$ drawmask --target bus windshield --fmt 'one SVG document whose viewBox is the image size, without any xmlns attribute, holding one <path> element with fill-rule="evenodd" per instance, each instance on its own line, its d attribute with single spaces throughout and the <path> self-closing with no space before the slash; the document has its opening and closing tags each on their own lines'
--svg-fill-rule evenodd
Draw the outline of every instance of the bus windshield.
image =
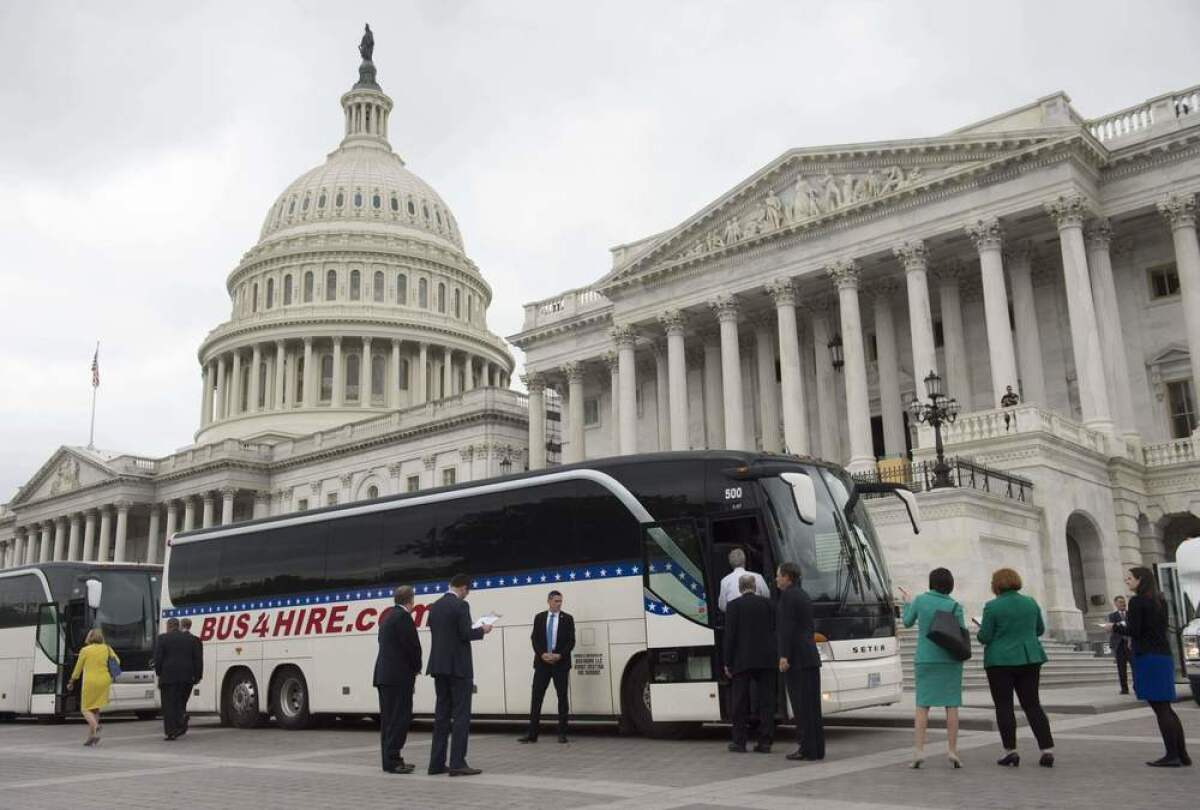
<svg viewBox="0 0 1200 810">
<path fill-rule="evenodd" d="M 97 569 L 71 572 L 68 579 L 58 576 L 49 576 L 52 590 L 56 592 L 55 599 L 70 617 L 68 632 L 69 644 L 74 651 L 80 649 L 89 627 L 86 605 L 86 580 L 95 579 L 102 583 L 101 601 L 93 623 L 103 631 L 107 643 L 125 660 L 129 653 L 138 661 L 151 655 L 156 637 L 160 578 L 156 572 L 144 570 Z"/>
</svg>

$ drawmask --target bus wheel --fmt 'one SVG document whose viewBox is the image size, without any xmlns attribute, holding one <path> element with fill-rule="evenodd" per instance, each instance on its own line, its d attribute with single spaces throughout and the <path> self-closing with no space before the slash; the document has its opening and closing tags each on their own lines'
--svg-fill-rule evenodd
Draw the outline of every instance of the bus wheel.
<svg viewBox="0 0 1200 810">
<path fill-rule="evenodd" d="M 637 733 L 643 736 L 664 739 L 677 739 L 687 735 L 699 725 L 685 722 L 653 722 L 652 717 L 650 699 L 650 685 L 648 656 L 642 655 L 634 663 L 627 677 L 622 702 L 622 718 Z"/>
<path fill-rule="evenodd" d="M 229 724 L 238 728 L 249 729 L 262 725 L 263 718 L 259 710 L 259 697 L 257 684 L 253 675 L 249 670 L 239 669 L 230 674 L 226 682 L 221 709 L 222 720 L 228 720 Z"/>
<path fill-rule="evenodd" d="M 308 728 L 312 723 L 309 695 L 305 678 L 299 669 L 294 667 L 285 667 L 275 676 L 271 699 L 271 709 L 279 725 L 285 729 L 294 730 Z"/>
</svg>

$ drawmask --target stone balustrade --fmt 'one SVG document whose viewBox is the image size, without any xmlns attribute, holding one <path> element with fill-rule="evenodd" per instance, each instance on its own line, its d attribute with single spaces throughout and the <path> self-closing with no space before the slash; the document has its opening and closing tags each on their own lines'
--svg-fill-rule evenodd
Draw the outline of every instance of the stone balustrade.
<svg viewBox="0 0 1200 810">
<path fill-rule="evenodd" d="M 1039 432 L 1046 433 L 1086 449 L 1105 455 L 1122 455 L 1126 452 L 1118 440 L 1055 412 L 1030 404 L 1024 404 L 1008 408 L 999 408 L 960 414 L 955 422 L 942 428 L 943 444 L 949 445 L 1000 439 L 1014 435 Z M 934 440 L 932 428 L 922 425 L 919 432 L 921 448 L 932 447 Z"/>
<path fill-rule="evenodd" d="M 600 309 L 610 305 L 610 300 L 592 288 L 579 288 L 555 297 L 525 305 L 525 316 L 523 329 L 526 330 L 552 323 L 589 310 Z"/>
<path fill-rule="evenodd" d="M 1197 458 L 1195 436 L 1146 445 L 1142 447 L 1143 463 L 1148 467 L 1160 467 L 1194 462 Z"/>
<path fill-rule="evenodd" d="M 1105 116 L 1086 122 L 1087 130 L 1101 142 L 1109 142 L 1148 130 L 1155 125 L 1194 114 L 1200 109 L 1200 84 L 1177 92 L 1165 94 Z"/>
</svg>

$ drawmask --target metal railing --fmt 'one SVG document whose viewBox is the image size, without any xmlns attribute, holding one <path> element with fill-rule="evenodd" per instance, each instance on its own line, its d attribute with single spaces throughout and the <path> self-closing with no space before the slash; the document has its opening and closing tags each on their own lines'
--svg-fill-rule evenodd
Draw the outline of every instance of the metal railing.
<svg viewBox="0 0 1200 810">
<path fill-rule="evenodd" d="M 946 459 L 949 469 L 949 476 L 955 487 L 963 487 L 994 494 L 1024 503 L 1029 502 L 1034 484 L 1031 480 L 984 466 L 967 459 L 955 457 Z M 915 492 L 931 491 L 935 473 L 936 461 L 926 460 L 918 462 L 893 463 L 883 470 L 855 474 L 853 478 L 857 481 L 876 483 L 894 483 L 903 484 Z"/>
</svg>

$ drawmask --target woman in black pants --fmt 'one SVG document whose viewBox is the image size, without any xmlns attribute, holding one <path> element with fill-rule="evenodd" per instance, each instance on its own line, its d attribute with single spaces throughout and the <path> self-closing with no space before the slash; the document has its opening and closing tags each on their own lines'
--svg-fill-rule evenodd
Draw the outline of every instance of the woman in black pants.
<svg viewBox="0 0 1200 810">
<path fill-rule="evenodd" d="M 991 586 L 996 598 L 985 604 L 978 639 L 985 648 L 984 666 L 994 704 L 1004 752 L 997 765 L 1015 767 L 1021 762 L 1016 746 L 1016 721 L 1012 698 L 1015 692 L 1041 751 L 1039 763 L 1042 767 L 1052 767 L 1054 763 L 1053 740 L 1048 719 L 1040 703 L 1039 692 L 1040 668 L 1047 658 L 1038 638 L 1046 631 L 1040 609 L 1035 600 L 1019 593 L 1022 583 L 1019 574 L 1011 568 L 1002 568 L 993 573 Z"/>
<path fill-rule="evenodd" d="M 1175 699 L 1174 664 L 1167 638 L 1168 620 L 1165 600 L 1157 588 L 1153 573 L 1146 567 L 1134 567 L 1125 575 L 1124 582 L 1132 594 L 1125 623 L 1105 625 L 1113 632 L 1131 637 L 1132 643 L 1135 696 L 1148 702 L 1155 714 L 1166 751 L 1164 757 L 1146 764 L 1155 767 L 1172 767 L 1189 766 L 1193 763 L 1188 755 L 1181 721 L 1172 708 Z"/>
</svg>

